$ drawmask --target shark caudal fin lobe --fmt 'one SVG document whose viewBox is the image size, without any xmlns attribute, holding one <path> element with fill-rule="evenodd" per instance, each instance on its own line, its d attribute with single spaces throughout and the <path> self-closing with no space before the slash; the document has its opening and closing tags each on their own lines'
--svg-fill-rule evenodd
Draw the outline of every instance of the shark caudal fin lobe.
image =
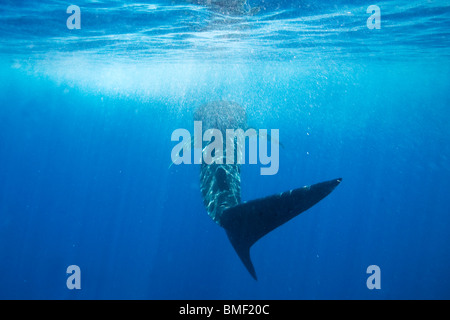
<svg viewBox="0 0 450 320">
<path fill-rule="evenodd" d="M 268 233 L 311 207 L 330 194 L 342 179 L 340 178 L 300 188 L 263 198 L 243 203 L 225 210 L 221 216 L 220 223 L 225 229 L 232 245 L 249 272 L 255 280 L 257 279 L 255 270 L 250 257 L 250 248 L 255 242 Z"/>
</svg>

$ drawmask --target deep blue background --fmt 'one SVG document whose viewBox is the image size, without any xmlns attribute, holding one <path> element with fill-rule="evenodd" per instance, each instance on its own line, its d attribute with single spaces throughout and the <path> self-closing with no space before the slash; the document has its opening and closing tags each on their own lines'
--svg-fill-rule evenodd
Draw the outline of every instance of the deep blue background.
<svg viewBox="0 0 450 320">
<path fill-rule="evenodd" d="M 7 299 L 432 299 L 450 299 L 450 205 L 448 201 L 450 174 L 450 100 L 449 96 L 450 64 L 447 56 L 422 59 L 383 58 L 314 60 L 314 64 L 303 61 L 241 61 L 235 64 L 200 60 L 175 67 L 169 62 L 138 62 L 135 68 L 122 67 L 119 77 L 116 63 L 96 70 L 97 63 L 88 64 L 94 71 L 68 59 L 63 66 L 45 58 L 43 64 L 7 53 L 2 56 L 0 86 L 0 299 Z M 244 166 L 242 170 L 242 198 L 248 200 L 343 176 L 343 182 L 332 194 L 308 211 L 272 232 L 254 245 L 251 254 L 258 277 L 257 282 L 252 279 L 233 250 L 224 231 L 209 218 L 203 205 L 199 189 L 199 167 L 194 165 L 169 166 L 171 150 L 176 143 L 170 141 L 172 131 L 178 128 L 193 130 L 192 115 L 197 105 L 217 99 L 228 99 L 238 102 L 247 109 L 250 125 L 259 128 L 280 129 L 280 170 L 276 176 L 259 176 L 259 166 Z M 68 290 L 66 268 L 73 263 L 81 268 L 81 290 Z M 381 290 L 368 290 L 366 269 L 370 264 L 381 267 Z M 103 71 L 106 78 L 95 78 Z"/>
</svg>

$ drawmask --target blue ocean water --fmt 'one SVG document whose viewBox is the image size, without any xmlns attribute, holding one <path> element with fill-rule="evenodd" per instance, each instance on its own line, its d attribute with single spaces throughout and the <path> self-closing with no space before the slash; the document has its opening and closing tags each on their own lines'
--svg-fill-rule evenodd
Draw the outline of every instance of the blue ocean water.
<svg viewBox="0 0 450 320">
<path fill-rule="evenodd" d="M 324 1 L 251 0 L 246 7 L 261 8 L 254 16 L 245 12 L 231 13 L 191 1 L 66 1 L 0 1 L 0 299 L 450 299 L 450 125 L 450 0 L 395 0 L 374 3 L 360 0 Z M 251 126 L 279 130 L 282 144 L 278 174 L 261 177 L 258 165 L 242 166 L 242 199 L 250 200 L 342 176 L 343 180 L 335 191 L 318 204 L 264 237 L 252 247 L 251 254 L 259 281 L 253 280 L 232 248 L 223 229 L 216 225 L 206 213 L 199 189 L 199 165 L 171 166 L 172 132 L 180 127 L 193 131 L 192 115 L 198 105 L 215 100 L 232 100 L 245 107 Z M 72 264 L 81 267 L 81 290 L 68 290 L 66 268 Z M 80 7 L 81 29 L 68 29 L 66 8 L 72 4 Z M 368 266 L 379 265 L 381 289 L 367 288 Z M 380 7 L 380 30 L 367 27 L 369 5 Z"/>
</svg>

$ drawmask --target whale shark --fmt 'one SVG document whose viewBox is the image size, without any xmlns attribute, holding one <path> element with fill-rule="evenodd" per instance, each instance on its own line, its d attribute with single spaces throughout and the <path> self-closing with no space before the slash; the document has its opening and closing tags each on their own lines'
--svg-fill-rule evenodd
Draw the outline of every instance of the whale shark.
<svg viewBox="0 0 450 320">
<path fill-rule="evenodd" d="M 241 201 L 241 163 L 219 163 L 213 162 L 209 164 L 203 162 L 200 167 L 200 188 L 206 210 L 211 219 L 224 229 L 235 251 L 252 277 L 257 281 L 257 276 L 250 255 L 250 249 L 260 238 L 313 206 L 332 192 L 340 183 L 342 179 L 340 178 L 302 187 L 259 199 L 245 202 Z M 223 134 L 228 129 L 247 129 L 247 118 L 245 110 L 237 103 L 229 101 L 216 101 L 202 105 L 194 112 L 194 121 L 202 121 L 203 126 L 202 130 L 215 129 L 220 130 Z M 235 144 L 233 152 L 235 156 L 240 148 Z M 226 157 L 227 148 L 221 156 Z"/>
</svg>

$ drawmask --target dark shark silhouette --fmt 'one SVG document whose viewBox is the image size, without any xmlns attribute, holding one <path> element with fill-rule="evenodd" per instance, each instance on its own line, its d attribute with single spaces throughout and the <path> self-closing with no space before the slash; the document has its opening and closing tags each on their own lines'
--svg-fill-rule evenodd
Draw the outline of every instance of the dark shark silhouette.
<svg viewBox="0 0 450 320">
<path fill-rule="evenodd" d="M 250 248 L 255 242 L 268 233 L 311 207 L 330 194 L 341 181 L 340 178 L 288 191 L 278 194 L 247 202 L 241 202 L 240 182 L 240 164 L 227 164 L 223 160 L 224 164 L 210 164 L 202 163 L 200 175 L 201 191 L 206 209 L 210 217 L 225 230 L 232 245 L 245 266 L 254 279 L 257 280 L 256 273 L 250 257 Z M 219 101 L 206 104 L 197 109 L 194 116 L 194 121 L 202 121 L 203 131 L 210 129 L 219 129 L 225 137 L 226 129 L 247 129 L 246 113 L 243 108 L 236 103 L 225 101 Z M 222 156 L 226 157 L 226 147 Z"/>
</svg>

